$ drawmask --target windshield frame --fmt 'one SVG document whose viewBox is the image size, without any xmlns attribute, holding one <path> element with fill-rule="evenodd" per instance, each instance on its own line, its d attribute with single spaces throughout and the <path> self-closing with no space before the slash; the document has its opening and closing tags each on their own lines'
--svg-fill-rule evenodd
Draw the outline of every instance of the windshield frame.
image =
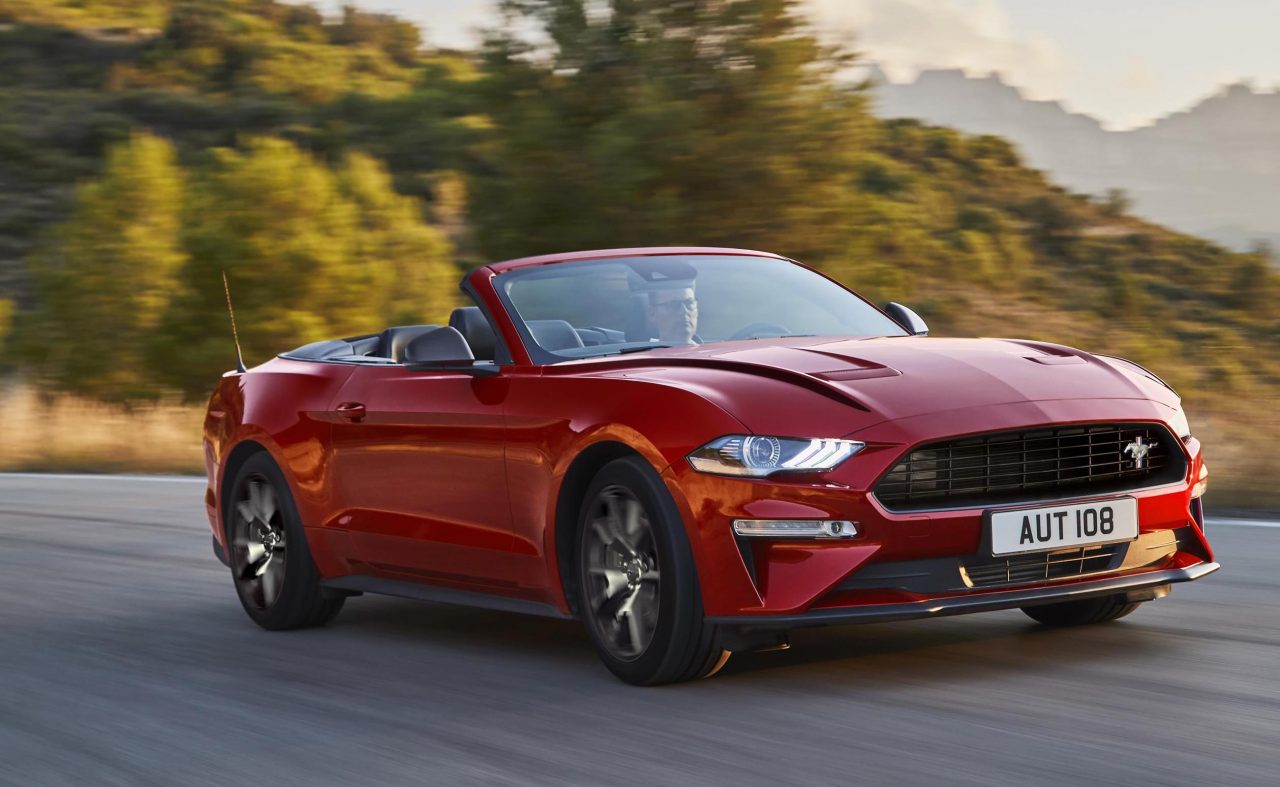
<svg viewBox="0 0 1280 787">
<path fill-rule="evenodd" d="M 877 336 L 909 336 L 908 332 L 878 306 L 837 280 L 810 266 L 792 259 L 769 254 L 752 254 L 716 252 L 694 252 L 683 250 L 654 254 L 630 253 L 584 259 L 567 258 L 561 261 L 495 271 L 490 283 L 493 292 L 524 347 L 532 363 L 539 366 L 631 355 L 651 349 L 667 349 L 672 345 L 656 344 L 650 349 L 640 345 L 622 350 L 614 350 L 578 356 L 566 356 L 545 349 L 538 343 L 510 297 L 504 280 L 524 276 L 551 275 L 547 269 L 565 265 L 586 267 L 594 263 L 616 263 L 621 260 L 636 260 L 652 257 L 741 257 L 744 261 L 755 260 L 792 265 L 827 280 L 858 300 L 885 319 L 886 323 L 898 330 L 897 334 L 881 334 Z M 848 335 L 849 338 L 875 338 L 859 336 Z M 708 344 L 719 344 L 722 340 Z"/>
</svg>

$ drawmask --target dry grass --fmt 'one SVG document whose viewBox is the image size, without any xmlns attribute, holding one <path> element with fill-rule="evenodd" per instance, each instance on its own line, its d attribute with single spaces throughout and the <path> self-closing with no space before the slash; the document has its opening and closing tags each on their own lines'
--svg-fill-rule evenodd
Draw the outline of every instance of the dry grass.
<svg viewBox="0 0 1280 787">
<path fill-rule="evenodd" d="M 0 470 L 13 471 L 204 473 L 201 443 L 202 407 L 167 404 L 128 411 L 81 399 L 62 397 L 44 400 L 27 386 L 0 387 Z"/>
<path fill-rule="evenodd" d="M 1280 403 L 1275 396 L 1258 396 L 1254 397 L 1236 396 L 1229 399 L 1217 397 L 1201 397 L 1209 401 L 1189 401 L 1187 408 L 1194 434 L 1202 441 L 1210 477 L 1206 504 L 1210 511 L 1223 508 L 1280 511 L 1280 454 L 1275 449 L 1280 443 Z"/>
</svg>

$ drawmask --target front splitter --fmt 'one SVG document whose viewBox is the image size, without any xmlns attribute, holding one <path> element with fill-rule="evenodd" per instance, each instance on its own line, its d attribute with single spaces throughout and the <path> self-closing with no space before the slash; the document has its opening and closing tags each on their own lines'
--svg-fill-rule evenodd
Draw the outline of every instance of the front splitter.
<svg viewBox="0 0 1280 787">
<path fill-rule="evenodd" d="M 1197 579 L 1218 570 L 1222 566 L 1214 561 L 1181 568 L 1152 571 L 1129 575 L 1091 580 L 1056 586 L 979 593 L 913 602 L 819 609 L 796 615 L 748 615 L 707 617 L 708 622 L 720 625 L 757 629 L 782 629 L 843 624 L 886 622 L 992 611 L 1079 600 L 1110 595 L 1134 593 Z"/>
</svg>

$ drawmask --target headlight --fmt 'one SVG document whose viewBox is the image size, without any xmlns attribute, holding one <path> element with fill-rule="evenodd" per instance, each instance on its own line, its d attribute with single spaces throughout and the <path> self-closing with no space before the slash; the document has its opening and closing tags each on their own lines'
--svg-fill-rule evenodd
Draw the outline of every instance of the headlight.
<svg viewBox="0 0 1280 787">
<path fill-rule="evenodd" d="M 716 439 L 688 455 L 691 466 L 702 472 L 738 476 L 764 477 L 783 472 L 814 472 L 831 470 L 866 446 L 862 442 L 838 439 L 805 439 L 750 435 L 731 435 Z"/>
<path fill-rule="evenodd" d="M 1177 437 L 1185 439 L 1191 435 L 1188 419 L 1180 403 L 1169 421 L 1169 425 L 1174 431 Z"/>
</svg>

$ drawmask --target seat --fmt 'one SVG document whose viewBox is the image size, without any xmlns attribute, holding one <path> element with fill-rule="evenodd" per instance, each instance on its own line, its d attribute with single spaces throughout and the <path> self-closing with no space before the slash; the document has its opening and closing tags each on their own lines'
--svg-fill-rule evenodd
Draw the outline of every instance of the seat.
<svg viewBox="0 0 1280 787">
<path fill-rule="evenodd" d="M 422 335 L 441 327 L 437 325 L 418 325 L 414 326 L 400 326 L 387 328 L 380 335 L 377 355 L 390 358 L 397 363 L 404 363 L 404 350 L 410 342 Z"/>
<path fill-rule="evenodd" d="M 453 327 L 438 327 L 416 337 L 405 349 L 405 362 L 414 363 L 437 361 L 469 361 L 474 360 L 473 354 L 462 335 Z"/>
<path fill-rule="evenodd" d="M 496 339 L 493 331 L 487 320 L 478 307 L 456 307 L 450 315 L 448 324 L 462 335 L 470 347 L 475 358 L 479 360 L 495 360 Z"/>
<path fill-rule="evenodd" d="M 656 336 L 657 332 L 650 319 L 648 310 L 649 302 L 648 297 L 643 294 L 633 294 L 630 298 L 628 303 L 625 326 L 625 337 L 627 341 L 649 341 Z"/>
<path fill-rule="evenodd" d="M 544 349 L 552 352 L 567 349 L 584 347 L 584 343 L 578 333 L 569 322 L 562 320 L 530 320 L 526 324 L 538 345 Z"/>
</svg>

